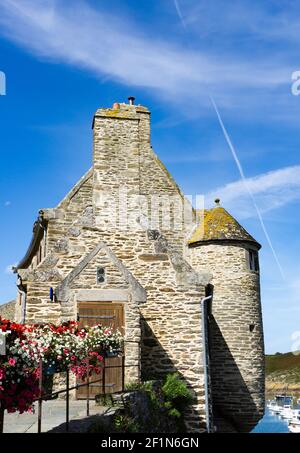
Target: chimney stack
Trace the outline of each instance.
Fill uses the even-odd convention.
[[[130,96],[128,97],[129,105],[134,105],[135,97],[134,96]]]

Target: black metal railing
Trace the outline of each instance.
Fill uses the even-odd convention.
[[[104,356],[102,363],[101,378],[91,381],[88,373],[85,383],[78,383],[70,387],[70,371],[66,369],[66,387],[51,393],[43,393],[43,363],[41,358],[39,365],[39,383],[40,397],[34,400],[34,402],[38,402],[38,427],[37,432],[41,434],[42,424],[42,402],[66,392],[66,432],[69,432],[69,427],[70,391],[77,390],[82,387],[87,387],[86,402],[86,416],[90,416],[90,388],[93,384],[102,383],[102,393],[99,395],[106,395],[106,388],[112,386],[106,383],[106,370],[114,368],[121,368],[121,390],[114,391],[110,391],[109,394],[115,394],[124,392],[125,388],[125,368],[138,367],[138,374],[140,377],[140,364],[136,365],[125,365],[125,355],[123,352],[121,355],[115,356],[121,358],[121,365],[107,365],[107,360]],[[4,421],[4,412],[6,412],[0,408],[0,433],[3,433]],[[88,371],[89,369],[89,357],[86,360]],[[126,342],[132,342],[127,340]]]

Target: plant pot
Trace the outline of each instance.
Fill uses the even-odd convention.
[[[43,368],[43,374],[47,375],[47,376],[55,374],[55,373],[59,372],[58,366],[55,364],[50,364],[52,365],[48,365],[44,370]]]
[[[106,358],[118,357],[119,353],[118,355],[118,352],[114,352],[106,351],[104,355],[105,355]]]

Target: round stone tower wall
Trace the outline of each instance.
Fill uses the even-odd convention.
[[[222,426],[222,420],[229,422],[237,432],[249,432],[257,423],[264,413],[264,348],[260,293],[260,280],[258,271],[250,270],[248,248],[255,250],[254,246],[242,242],[228,243],[217,242],[197,246],[190,249],[191,255],[191,263],[196,270],[210,270],[213,274],[212,287],[213,295],[209,325],[210,370],[213,410],[216,425]]]

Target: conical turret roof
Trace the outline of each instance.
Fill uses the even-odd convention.
[[[217,206],[209,210],[204,210],[203,216],[201,216],[201,211],[197,213],[201,217],[200,223],[193,233],[188,242],[189,245],[194,245],[209,242],[222,241],[226,242],[231,241],[238,241],[249,242],[260,248],[261,246],[225,209],[217,204]]]

